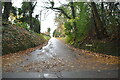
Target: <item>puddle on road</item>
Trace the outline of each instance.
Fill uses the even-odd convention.
[[[41,58],[41,57],[44,57],[45,58],[48,59],[48,58],[53,58],[57,54],[52,51],[53,45],[52,43],[51,40],[48,41],[48,44],[41,49],[38,49],[30,54],[32,54],[32,58],[34,56],[34,59],[36,59],[36,58],[38,59],[40,57]],[[37,56],[36,55],[37,55]],[[35,57],[36,57],[36,58]],[[38,57],[38,58],[37,57]]]

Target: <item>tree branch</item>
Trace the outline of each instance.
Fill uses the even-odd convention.
[[[46,7],[47,9],[58,10],[59,11],[63,14],[69,19],[70,19],[72,18],[68,16],[66,12],[62,9],[58,8],[53,8],[55,7],[51,8],[53,7]]]

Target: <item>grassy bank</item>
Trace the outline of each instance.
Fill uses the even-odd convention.
[[[110,55],[116,56],[120,56],[119,52],[120,54],[120,44],[119,46],[118,42],[112,42],[108,41],[108,42],[94,41],[93,43],[89,44],[84,44],[80,46],[80,48],[88,50],[99,53]]]
[[[87,43],[87,42],[82,44],[82,45],[78,47],[81,49],[83,49],[88,50],[93,52],[105,54],[110,55],[116,56],[120,56],[119,52],[120,54],[120,44],[119,46],[120,42],[116,41],[107,41],[103,42],[105,41],[96,40],[91,43]],[[66,38],[62,37],[63,38],[59,38],[61,39],[66,43],[70,45],[66,40],[68,40]]]
[[[8,26],[3,26],[2,35],[2,53],[3,55],[11,53],[13,53],[24,50],[30,48],[37,47],[35,46],[41,45],[47,41],[48,39],[46,40],[42,34],[38,34],[33,32],[30,32],[21,27],[17,27],[19,26],[9,24]]]

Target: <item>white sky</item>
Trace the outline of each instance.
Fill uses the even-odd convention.
[[[51,32],[53,32],[56,27],[54,23],[55,21],[54,22],[55,16],[55,12],[51,10],[48,10],[50,11],[46,13],[46,12],[43,7],[40,6],[44,6],[44,3],[42,3],[49,0],[37,0],[37,4],[34,11],[33,16],[37,15],[35,14],[40,14],[40,11],[43,10],[45,11],[42,11],[41,22],[41,32],[44,32],[48,30],[46,29],[50,27],[51,28]],[[22,0],[19,0],[15,1],[17,0],[12,0],[13,2],[13,6],[16,6],[14,7],[20,8],[21,6]],[[55,6],[57,7],[61,5],[59,3],[58,5],[58,0],[55,0],[55,4],[57,4]],[[65,2],[65,0],[62,1],[63,4],[63,1]],[[46,14],[46,15],[45,16],[45,14]],[[40,20],[40,17],[39,18]]]

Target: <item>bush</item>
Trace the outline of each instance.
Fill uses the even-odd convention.
[[[17,26],[24,28],[24,29],[29,30],[29,25],[27,23],[23,22],[17,22],[16,25]]]

